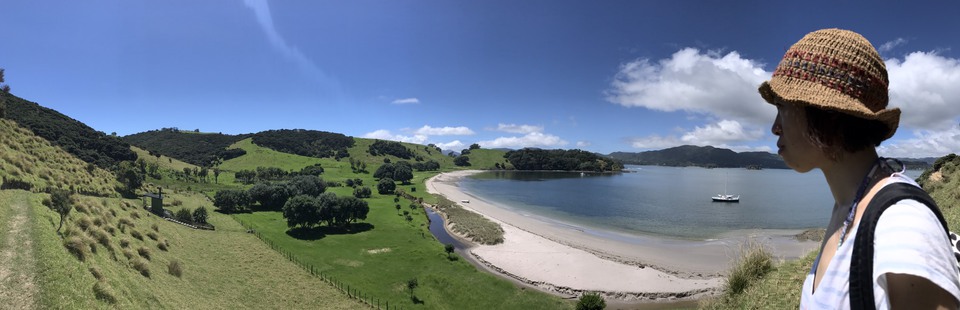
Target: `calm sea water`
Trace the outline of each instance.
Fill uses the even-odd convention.
[[[460,181],[461,188],[474,195],[516,211],[576,225],[631,234],[649,234],[689,239],[710,239],[745,230],[766,229],[803,229],[826,226],[832,208],[833,200],[822,174],[817,170],[805,174],[783,169],[767,169],[763,170],[686,168],[650,166],[628,166],[629,173],[611,174],[587,174],[560,172],[539,172],[493,171],[480,173]],[[740,203],[726,203],[712,202],[711,196],[724,192],[725,182],[727,193],[741,195]],[[917,176],[920,171],[910,171],[908,175]]]

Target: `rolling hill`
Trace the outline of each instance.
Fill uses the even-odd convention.
[[[717,148],[709,146],[697,146],[688,145],[659,150],[636,153],[620,152],[615,152],[608,155],[609,157],[620,160],[626,164],[647,165],[716,167],[725,168],[741,168],[751,166],[763,168],[786,169],[787,167],[779,156],[765,152],[746,152],[738,153],[728,149]]]

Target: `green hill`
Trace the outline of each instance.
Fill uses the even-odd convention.
[[[227,159],[234,158],[243,154],[239,152],[228,152],[226,147],[238,141],[246,138],[250,135],[227,135],[216,133],[202,133],[186,132],[173,128],[165,128],[124,136],[122,140],[149,152],[154,156],[158,155],[171,157],[196,166],[209,166],[217,159]]]
[[[747,152],[737,153],[731,150],[707,146],[703,147],[688,145],[661,150],[636,153],[618,152],[611,153],[607,156],[619,160],[626,164],[647,165],[715,167],[726,168],[739,168],[751,166],[766,168],[783,169],[787,168],[779,156],[765,152]]]
[[[121,161],[137,159],[136,154],[129,150],[129,145],[112,136],[107,135],[90,127],[83,123],[51,109],[47,108],[5,92],[0,92],[0,101],[6,101],[5,117],[16,122],[22,127],[31,130],[34,134],[47,140],[86,162],[94,164],[102,168],[109,169]]]
[[[356,309],[365,306],[291,261],[259,240],[228,215],[210,212],[208,222],[216,226],[216,231],[197,230],[161,219],[140,208],[142,200],[117,198],[113,175],[97,166],[84,162],[9,120],[0,120],[0,173],[5,179],[0,193],[0,248],[0,304],[10,308],[72,309],[115,308],[293,308]],[[59,233],[60,215],[48,207],[50,195],[38,192],[50,188],[64,188],[105,197],[74,195],[71,201],[73,207]],[[164,193],[171,210],[204,208],[214,210],[208,199],[195,193],[171,191]]]

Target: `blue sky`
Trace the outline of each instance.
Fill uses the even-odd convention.
[[[836,27],[858,31],[880,49],[890,72],[891,105],[904,109],[900,130],[879,151],[886,156],[939,156],[960,150],[960,26],[960,2],[900,3],[742,1],[289,1],[239,0],[235,1],[4,1],[0,30],[0,61],[13,94],[55,109],[104,132],[124,135],[166,127],[236,134],[283,128],[303,128],[434,145],[457,151],[475,142],[486,148],[507,147],[578,148],[601,153],[658,149],[686,144],[722,146],[741,151],[775,149],[775,138],[768,130],[776,110],[762,101],[755,88],[767,78],[788,47],[812,30]]]

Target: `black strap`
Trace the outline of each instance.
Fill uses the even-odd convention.
[[[920,188],[906,183],[894,183],[883,187],[873,198],[868,205],[861,218],[855,239],[850,268],[849,281],[850,305],[852,309],[875,309],[875,299],[873,293],[873,266],[875,229],[882,212],[895,203],[905,199],[913,199],[926,205],[937,217],[947,236],[949,236],[949,230],[946,222],[936,204],[926,192]]]

